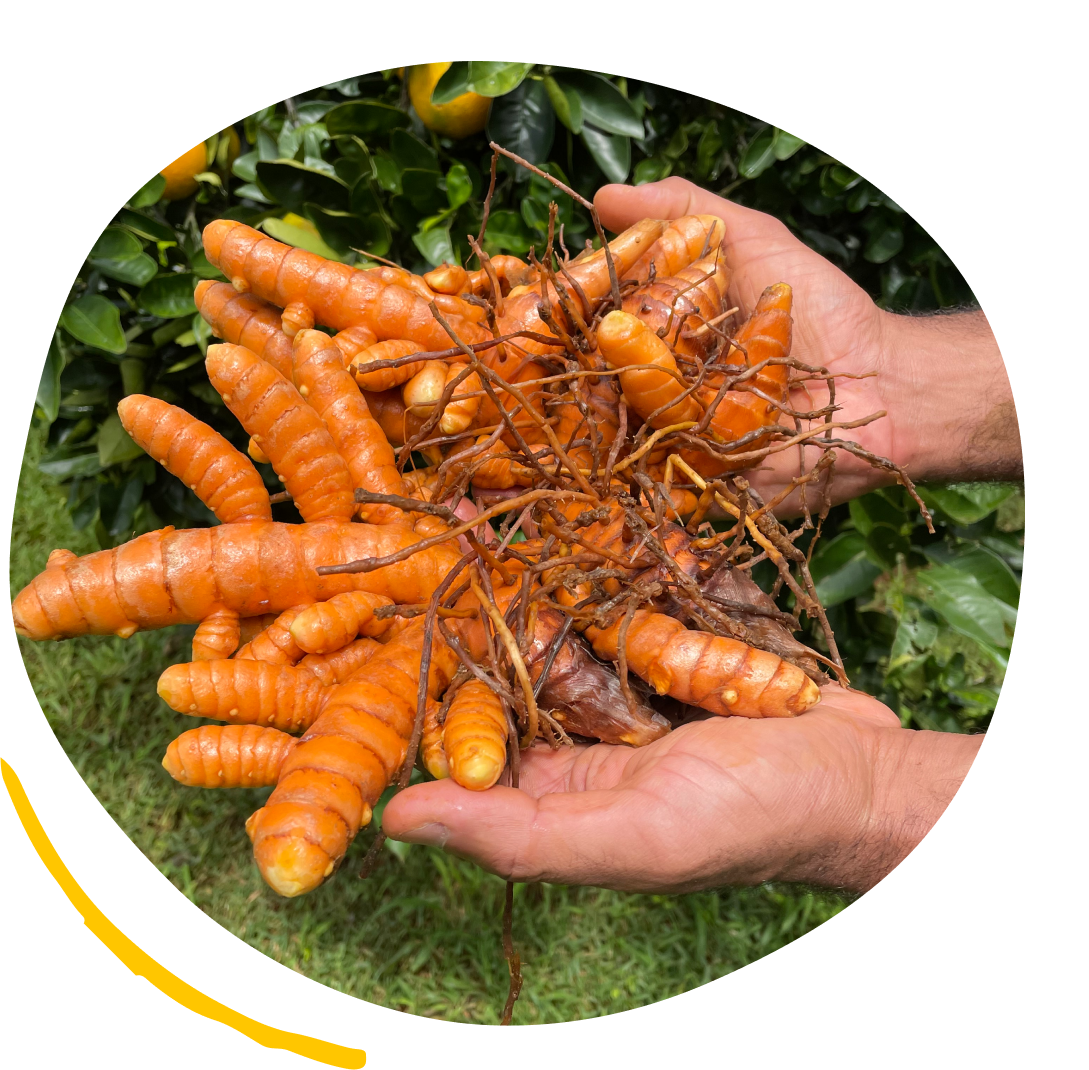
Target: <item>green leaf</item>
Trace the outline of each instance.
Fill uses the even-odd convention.
[[[924,501],[929,507],[938,509],[957,525],[968,526],[978,522],[996,510],[1002,503],[1019,489],[1019,485],[1014,483],[966,482],[942,485],[932,484],[921,484],[916,487]]]
[[[145,362],[140,359],[129,358],[120,361],[120,368],[123,392],[126,396],[137,393],[143,393],[145,386]]]
[[[305,203],[314,203],[336,210],[347,210],[349,205],[349,189],[343,181],[325,172],[288,159],[271,160],[257,163],[257,175],[261,189],[277,202],[294,211],[299,212]]]
[[[46,424],[51,425],[58,418],[61,394],[61,374],[65,365],[64,355],[55,334],[49,346],[36,397],[36,404],[40,409]]]
[[[443,263],[454,263],[457,259],[453,251],[449,230],[437,227],[426,231],[419,231],[413,235],[413,243],[419,251],[432,266],[436,267]]]
[[[118,308],[103,296],[96,294],[87,294],[65,308],[60,318],[60,325],[78,341],[113,354],[123,354],[128,344],[123,332]]]
[[[644,137],[645,132],[643,124],[635,108],[613,83],[603,76],[585,71],[565,69],[556,73],[556,80],[569,97],[572,93],[579,98],[585,122],[592,124],[600,130],[610,134],[640,139]]]
[[[929,588],[923,600],[943,617],[954,630],[983,643],[1005,650],[1010,647],[1012,632],[1016,619],[1016,610],[986,590],[975,575],[948,565],[939,565],[920,572],[917,577]]]
[[[115,537],[132,533],[133,516],[142,498],[144,482],[140,475],[136,475],[121,486],[106,484],[99,489],[100,515],[108,533]]]
[[[776,160],[781,161],[788,159],[807,143],[783,130],[775,128],[773,149]]]
[[[256,183],[247,183],[237,187],[234,192],[237,197],[255,201],[261,204],[268,204],[270,205],[274,203]]]
[[[259,154],[254,150],[239,156],[235,159],[231,167],[231,173],[246,183],[252,183],[256,181],[256,165],[259,160]]]
[[[901,556],[906,558],[911,552],[911,544],[898,528],[883,522],[878,522],[873,524],[866,538],[868,559],[886,571],[895,568]]]
[[[128,203],[131,208],[137,209],[153,205],[160,200],[166,185],[166,177],[159,172],[146,183],[130,198]]]
[[[380,244],[388,234],[388,230],[380,217],[370,216],[360,218],[350,213],[328,211],[317,206],[307,205],[308,218],[315,224],[322,239],[338,254],[337,258],[344,256],[352,249],[370,249],[376,244]]]
[[[869,262],[879,264],[885,263],[902,250],[904,242],[903,229],[897,225],[886,225],[882,227],[874,228],[863,250],[863,256]]]
[[[633,172],[633,184],[638,185],[658,181],[668,176],[672,169],[672,162],[666,158],[654,156],[640,160],[635,166]]]
[[[583,129],[581,136],[595,161],[609,180],[615,183],[624,183],[630,170],[631,158],[630,138],[624,136],[605,133],[586,123]]]
[[[151,218],[140,212],[123,209],[118,213],[117,220],[118,224],[131,230],[137,235],[151,241],[160,242],[174,242],[178,239],[172,227]]]
[[[442,174],[436,170],[427,170],[416,168],[405,168],[401,174],[401,178],[403,193],[418,212],[429,213],[439,210],[443,205],[445,199],[440,188]]]
[[[769,129],[761,133],[749,143],[742,155],[738,167],[739,173],[745,178],[752,179],[757,177],[774,164],[776,158],[775,153],[775,129]]]
[[[107,228],[95,243],[88,255],[89,260],[119,260],[132,259],[140,255],[143,250],[143,243],[130,231],[118,226],[112,226]]]
[[[576,90],[572,87],[563,88],[553,76],[549,75],[542,79],[550,101],[555,112],[561,123],[575,134],[579,134],[582,129],[584,118],[581,98]]]
[[[300,248],[328,259],[336,260],[341,259],[334,249],[329,246],[315,226],[309,220],[289,212],[283,219],[265,218],[259,227],[277,241]]]
[[[488,137],[531,163],[540,164],[546,160],[553,142],[555,122],[554,113],[543,84],[535,80],[525,80],[513,91],[497,99],[492,107],[488,123]],[[529,175],[523,168],[515,167],[514,172],[518,181],[524,181]]]
[[[517,255],[524,255],[532,243],[532,238],[520,214],[506,209],[491,212],[489,218],[485,238],[486,252],[507,252]]]
[[[455,61],[442,75],[433,89],[430,100],[432,104],[436,106],[449,103],[458,97],[469,92],[469,61]]]
[[[329,136],[356,135],[364,139],[379,137],[409,124],[409,116],[399,108],[375,101],[353,100],[337,105],[324,115],[324,124]]]
[[[144,451],[126,432],[117,413],[113,411],[99,427],[97,448],[99,465],[103,468],[107,468],[115,464],[134,459],[144,455]]]
[[[196,276],[188,273],[180,274],[163,274],[151,280],[140,292],[137,299],[140,306],[153,315],[169,319],[192,315],[196,310],[194,298],[194,291],[197,281]]]
[[[923,553],[937,564],[950,566],[974,576],[987,591],[1008,605],[1016,608],[1019,602],[1020,586],[1018,579],[1008,564],[995,552],[982,546],[977,546],[948,553],[943,543],[923,548]]]
[[[395,161],[388,155],[383,152],[378,152],[373,157],[377,184],[385,191],[396,194],[401,194],[400,171]]]
[[[438,172],[440,168],[437,154],[433,148],[411,133],[404,130],[395,130],[390,138],[390,153],[402,169],[413,168]]]
[[[450,168],[446,175],[446,186],[448,202],[451,208],[456,209],[469,200],[473,191],[473,183],[465,164],[457,163]]]
[[[828,608],[864,594],[871,589],[874,581],[883,571],[866,556],[866,539],[857,532],[846,531],[820,546],[812,561],[811,569],[818,596],[824,606]]]
[[[828,608],[864,594],[871,589],[876,578],[882,573],[882,569],[874,564],[864,554],[852,559],[836,572],[829,575],[816,585],[817,595],[823,605]]]
[[[63,482],[79,477],[93,476],[102,470],[96,450],[56,459],[44,460],[38,464],[39,471],[59,481]]]
[[[99,260],[91,261],[91,265],[107,276],[136,287],[144,286],[156,273],[158,269],[157,261],[146,253],[141,253],[138,257],[128,260],[117,261]]]
[[[527,197],[521,201],[521,215],[529,227],[542,235],[546,233],[549,215],[549,209],[539,201],[533,198]]]
[[[468,86],[471,91],[486,97],[498,97],[510,93],[522,83],[533,64],[527,63],[486,61],[469,61]]]
[[[202,248],[198,249],[190,259],[190,269],[199,279],[212,279],[223,280],[225,277],[221,271],[209,262]]]

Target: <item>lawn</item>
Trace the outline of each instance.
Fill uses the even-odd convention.
[[[374,833],[366,829],[357,839],[338,878],[306,897],[286,901],[267,889],[253,864],[243,824],[269,790],[205,791],[180,787],[159,765],[169,741],[195,722],[168,709],[155,693],[155,681],[166,664],[189,659],[190,627],[133,636],[130,640],[96,636],[47,645],[20,641],[27,672],[49,723],[74,765],[116,822],[178,890],[231,933],[289,968],[345,993],[388,1007],[440,1019],[497,1023],[507,988],[507,971],[500,944],[503,881],[435,849],[392,845],[368,881],[354,876]],[[514,1020],[522,1024],[581,1019],[639,1007],[702,985],[780,948],[834,915],[847,904],[842,897],[779,885],[672,896],[631,895],[595,889],[536,884],[516,886],[514,937],[524,963],[525,986]],[[81,554],[96,549],[91,531],[74,531],[62,491],[35,467],[41,440],[31,431],[16,503],[10,560],[13,593],[43,568],[48,551],[61,545]]]

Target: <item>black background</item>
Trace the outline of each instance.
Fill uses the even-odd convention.
[[[659,1005],[553,1031],[530,1051],[501,1033],[477,1034],[464,1056],[524,1063],[583,1061],[586,1040],[601,1040],[618,1056],[631,1049],[646,1059],[661,1041],[670,1058],[722,1060],[757,1046],[764,1059],[779,1061],[788,1047],[842,1058],[856,1047],[884,1059],[942,1035],[943,1050],[979,1043],[988,1066],[991,1039],[1025,1041],[1030,908],[1045,899],[1038,888],[1042,833],[1027,826],[1028,804],[1039,797],[1019,714],[1042,705],[1020,699],[1026,682],[1018,659],[1007,676],[1001,707],[974,768],[942,821],[902,867],[833,922],[736,974]],[[1015,124],[1003,76],[981,74],[964,109],[954,109],[926,86],[905,89],[919,68],[896,73],[897,99],[847,78],[746,68],[741,56],[714,64],[702,81],[695,70],[672,73],[668,52],[661,66],[619,72],[689,89],[793,131],[867,176],[929,230],[965,275],[991,320],[1017,391],[1017,334],[1034,298],[1020,273],[1040,224],[1024,214],[1004,180]],[[20,777],[46,831],[90,899],[148,954],[202,992],[263,1023],[367,1050],[369,1067],[447,1058],[458,1049],[427,1045],[457,1027],[384,1010],[316,984],[252,950],[186,902],[115,826],[79,778],[41,716],[12,638],[12,692],[8,696],[9,727],[0,751]],[[232,61],[231,77],[170,88],[162,78],[155,97],[137,99],[97,74],[96,100],[72,120],[58,139],[64,150],[33,162],[33,185],[49,216],[10,219],[9,239],[31,255],[9,259],[8,392],[15,400],[7,458],[12,495],[41,364],[66,293],[88,249],[122,200],[181,150],[271,101],[346,74],[331,67],[282,84],[250,78]],[[192,1067],[209,1058],[261,1059],[261,1066],[314,1066],[298,1056],[262,1049],[225,1026],[199,1018],[130,973],[88,929],[40,861],[7,798],[2,798],[5,1007],[9,1045],[25,1039],[42,1060],[111,1058],[118,1062]],[[231,87],[239,82],[256,89],[246,98]],[[885,1046],[868,1048],[875,1030]],[[266,55],[264,71],[280,64]]]

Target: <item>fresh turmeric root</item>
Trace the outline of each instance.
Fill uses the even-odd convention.
[[[506,764],[508,725],[500,700],[494,691],[481,681],[473,678],[460,687],[447,712],[443,733],[443,749],[452,779],[463,787],[478,791],[485,790],[497,782]]]
[[[177,781],[188,786],[210,788],[265,787],[276,784],[284,760],[297,743],[297,738],[273,728],[261,728],[254,725],[215,725],[189,730],[170,743],[162,762],[163,767]]]

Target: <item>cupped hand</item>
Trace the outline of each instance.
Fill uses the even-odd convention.
[[[783,223],[771,216],[732,203],[676,176],[639,186],[605,185],[594,198],[603,225],[617,232],[646,217],[670,219],[689,214],[716,215],[726,224],[722,250],[730,275],[729,300],[741,309],[738,324],[751,312],[760,294],[769,285],[785,281],[793,288],[793,355],[806,364],[827,368],[832,373],[870,376],[836,381],[837,421],[852,421],[885,409],[891,415],[866,426],[839,433],[870,451],[902,463],[911,456],[910,430],[899,427],[898,414],[903,407],[901,379],[889,362],[891,316],[878,308],[868,294],[843,272],[795,237]],[[866,461],[838,452],[833,498],[839,502],[891,481],[889,473],[876,473]],[[767,497],[798,473],[798,451],[795,447],[772,456],[748,478]],[[808,383],[811,399],[799,388],[792,393],[791,403],[800,412],[826,405],[828,394],[821,382]],[[807,450],[807,468],[819,457],[813,450]]]
[[[728,884],[752,884],[768,879],[798,880],[863,890],[890,868],[867,847],[875,837],[877,774],[890,741],[903,734],[897,716],[873,698],[829,684],[816,707],[795,719],[712,718],[687,724],[643,749],[600,744],[556,750],[538,744],[521,756],[520,789],[501,786],[474,793],[448,780],[413,785],[393,798],[384,810],[383,825],[388,835],[402,841],[439,846],[512,880],[594,885],[628,891],[678,892]]]

